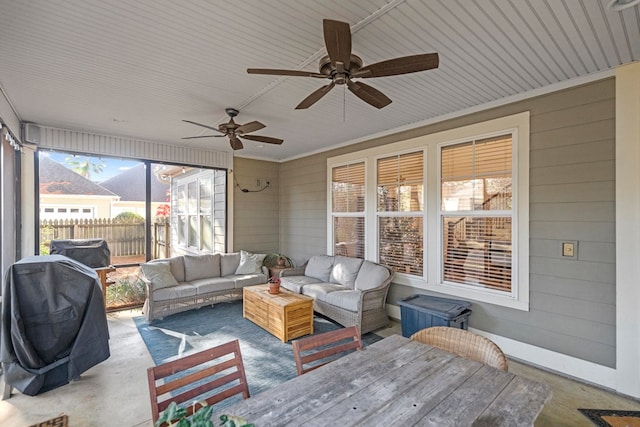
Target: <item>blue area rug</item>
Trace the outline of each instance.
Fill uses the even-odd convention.
[[[156,320],[150,325],[143,316],[133,317],[134,322],[156,365],[188,355],[235,339],[239,340],[244,364],[251,395],[255,395],[296,376],[296,371],[291,343],[284,343],[254,323],[242,317],[242,301],[232,301],[172,315],[160,320]],[[320,333],[339,328],[343,326],[317,315],[314,319],[314,333]],[[383,338],[373,333],[362,335],[363,345],[369,345]],[[225,401],[221,407],[227,406]]]

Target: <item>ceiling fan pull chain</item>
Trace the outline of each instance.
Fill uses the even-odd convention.
[[[346,121],[346,85],[343,85],[343,123],[347,122]]]

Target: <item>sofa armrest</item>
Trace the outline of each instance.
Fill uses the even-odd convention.
[[[385,307],[387,294],[394,276],[393,271],[389,266],[383,266],[390,271],[389,277],[376,287],[359,291],[363,294],[361,294],[361,308],[363,311]]]
[[[153,290],[153,283],[147,278],[143,275],[141,274],[139,277],[145,285],[146,293],[146,297],[149,299]]]
[[[386,304],[386,299],[389,287],[389,284],[366,290],[361,290],[361,310],[364,311],[375,309],[384,308]]]

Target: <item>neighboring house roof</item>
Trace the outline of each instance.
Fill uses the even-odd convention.
[[[145,180],[145,165],[142,163],[121,173],[107,180],[103,181],[100,185],[116,194],[120,196],[120,201],[146,201]],[[159,181],[156,176],[152,173],[151,182],[151,202],[167,202],[167,192],[170,188],[169,184]]]
[[[39,157],[39,187],[41,195],[84,195],[117,197],[117,195],[97,184],[47,157]]]

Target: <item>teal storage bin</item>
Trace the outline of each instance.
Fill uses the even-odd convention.
[[[470,302],[466,301],[416,294],[397,302],[401,307],[401,314],[402,336],[409,337],[419,330],[434,326],[446,326],[464,329],[468,329],[468,319],[472,312]]]

